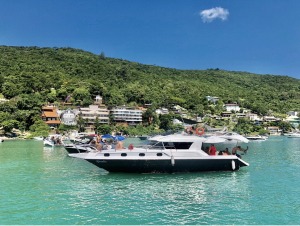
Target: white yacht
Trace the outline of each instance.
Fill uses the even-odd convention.
[[[288,133],[284,135],[287,136],[289,138],[300,138],[300,132],[291,132],[293,133]]]
[[[252,135],[254,136],[249,136],[245,137],[249,140],[256,141],[264,141],[268,139],[268,137],[266,136],[258,135]]]
[[[207,138],[193,135],[175,134],[164,136],[156,136],[149,139],[149,144],[144,146],[136,147],[129,145],[129,148],[125,148],[121,150],[110,149],[99,152],[91,152],[71,154],[68,156],[85,160],[93,164],[110,172],[150,173],[159,172],[173,173],[174,172],[188,172],[211,171],[235,171],[240,169],[240,167],[249,166],[249,164],[235,155],[217,155],[211,156],[202,150],[202,145],[206,143],[219,142],[223,142],[227,139],[207,137]]]

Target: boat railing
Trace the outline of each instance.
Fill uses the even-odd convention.
[[[166,145],[160,142],[158,143],[152,144],[152,145],[150,144],[138,145],[133,148],[136,148],[145,149],[145,151],[155,150],[160,151],[168,150],[177,151],[176,147],[174,146],[176,145]],[[162,145],[157,145],[160,143]]]

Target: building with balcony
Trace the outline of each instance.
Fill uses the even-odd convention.
[[[288,117],[283,121],[289,122],[293,127],[298,128],[300,124],[300,116],[298,116],[298,112],[294,111],[291,111],[287,113]]]
[[[119,107],[116,107],[110,110],[110,113],[112,117],[112,120],[117,123],[125,123],[128,125],[134,125],[142,123],[142,110],[137,109],[135,108],[131,108],[123,106]]]
[[[80,115],[85,122],[86,126],[85,129],[88,131],[94,131],[95,127],[95,123],[97,122],[100,124],[108,124],[109,122],[109,110],[105,107],[100,107],[97,105],[90,105],[89,107],[85,108],[81,108],[79,109]]]
[[[274,126],[270,126],[266,128],[269,132],[270,135],[281,135],[282,134],[282,130],[278,127]]]
[[[276,118],[273,116],[264,116],[263,119],[264,122],[273,122],[280,121],[280,119]]]

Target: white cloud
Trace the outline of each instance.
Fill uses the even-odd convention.
[[[227,19],[229,15],[229,11],[228,10],[221,7],[217,7],[213,8],[204,10],[199,13],[204,23],[205,22],[211,22],[216,19],[226,20]]]

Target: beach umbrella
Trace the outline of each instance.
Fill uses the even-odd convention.
[[[113,136],[109,134],[105,134],[100,137],[103,139],[114,139],[114,136]]]

